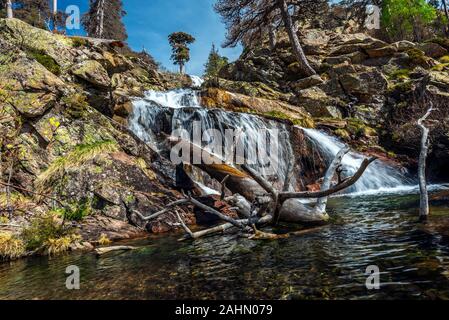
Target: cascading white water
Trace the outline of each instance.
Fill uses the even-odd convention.
[[[135,99],[134,104],[134,110],[129,122],[131,130],[144,141],[151,144],[157,149],[157,133],[164,132],[171,132],[177,129],[184,129],[189,132],[189,137],[183,137],[192,140],[192,128],[195,121],[201,123],[203,146],[208,145],[213,138],[208,135],[208,130],[218,130],[224,138],[226,129],[241,130],[244,134],[244,146],[256,146],[261,136],[261,131],[266,133],[266,129],[276,129],[287,134],[287,129],[285,125],[276,121],[268,120],[254,115],[230,112],[216,109],[212,110],[204,108],[200,105],[197,91],[193,89],[180,89],[165,92],[148,91],[143,99]],[[350,189],[346,191],[355,194],[389,190],[410,190],[414,188],[409,180],[401,173],[399,169],[381,161],[377,160],[369,166],[365,173],[357,183]],[[266,166],[261,165],[262,158],[255,148],[245,148],[245,159],[255,159],[260,162],[252,167],[264,175],[272,182],[281,184],[286,174],[288,163],[287,151],[290,143],[290,136],[281,133],[278,140],[270,139],[275,145],[278,155],[270,158],[276,170],[275,174],[266,172]],[[329,164],[344,144],[336,138],[314,129],[303,129],[303,130]],[[350,152],[343,160],[343,165],[347,175],[354,173],[359,167],[364,158],[360,153]],[[198,77],[191,77],[195,87],[200,87],[203,80]],[[292,181],[293,187],[297,181]]]
[[[387,192],[389,188],[392,191],[401,191],[406,189],[411,190],[415,187],[411,183],[410,179],[408,179],[396,168],[384,162],[377,160],[370,165],[366,170],[364,174],[355,185],[345,192],[359,193],[368,193],[377,191],[382,192]],[[313,142],[323,157],[324,157],[329,164],[336,155],[336,154],[346,145],[336,138],[316,129],[302,129]],[[351,151],[343,159],[342,164],[346,175],[350,175],[356,172],[365,157],[361,154]]]
[[[200,77],[192,75],[190,75],[190,77],[192,81],[192,85],[194,88],[198,88],[201,87],[201,86],[204,82],[204,80]]]
[[[133,104],[134,106],[132,115],[129,121],[130,128],[139,138],[157,148],[157,133],[162,131],[168,125],[171,132],[178,129],[185,129],[190,135],[182,138],[192,140],[192,131],[194,122],[200,123],[203,147],[208,145],[214,138],[209,133],[213,130],[218,130],[222,137],[226,137],[226,129],[232,129],[236,132],[241,132],[242,145],[244,145],[245,159],[255,162],[254,168],[273,182],[283,182],[287,169],[289,136],[283,133],[287,131],[286,125],[275,121],[248,114],[229,112],[217,109],[210,110],[200,106],[197,91],[190,89],[179,89],[165,92],[148,91],[143,99],[136,99]],[[256,148],[260,140],[265,140],[268,135],[272,150],[276,150],[277,154],[269,157],[270,161],[268,166],[266,162],[266,156],[261,155],[260,150]],[[202,79],[192,76],[192,81],[197,85],[201,85]],[[276,129],[280,134],[274,140],[273,133],[266,129]],[[271,169],[275,167],[275,172]]]

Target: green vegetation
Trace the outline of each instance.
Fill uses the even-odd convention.
[[[0,260],[9,260],[16,259],[24,255],[26,250],[25,244],[21,239],[14,235],[10,233],[5,233],[1,232],[0,235]]]
[[[51,163],[47,170],[37,177],[35,184],[38,189],[42,190],[51,183],[62,178],[66,170],[78,167],[90,160],[91,160],[100,155],[114,152],[118,150],[118,146],[116,141],[108,140],[103,141],[99,141],[88,144],[82,144],[77,146],[65,156],[60,157]]]
[[[437,12],[435,8],[424,0],[384,0],[382,3],[382,10],[381,23],[390,36],[397,39],[406,39],[408,38],[416,42],[421,41],[426,27],[432,23],[437,17]]]
[[[195,38],[189,34],[182,32],[176,32],[169,35],[169,42],[172,47],[172,53],[171,58],[174,64],[179,65],[180,69],[180,73],[183,74],[184,72],[184,67],[187,62],[190,61],[190,50],[188,45],[193,43],[195,40]]]
[[[207,77],[217,77],[219,72],[222,68],[228,64],[228,58],[226,57],[221,56],[215,46],[216,45],[212,45],[212,48],[208,58],[208,60],[205,65],[205,72],[204,76]]]
[[[54,214],[55,213],[66,219],[70,221],[81,221],[92,213],[92,206],[89,200],[83,200],[81,201],[72,203],[63,208],[54,211]]]
[[[85,39],[80,37],[73,37],[71,38],[73,47],[77,48],[82,47],[88,46],[89,42]]]
[[[60,67],[53,58],[46,54],[45,52],[37,50],[28,50],[27,53],[30,58],[34,59],[42,65],[49,71],[58,76],[61,74],[61,69]]]
[[[377,136],[377,131],[374,129],[365,124],[362,120],[354,118],[351,118],[347,119],[347,128],[348,132],[349,132],[357,137],[362,137],[360,136],[369,137]]]
[[[101,245],[107,245],[111,243],[111,240],[106,236],[108,235],[102,234],[101,233],[99,240],[98,238],[98,243]]]
[[[389,74],[389,78],[393,80],[406,80],[410,78],[410,69],[396,69],[391,73]]]
[[[78,242],[81,240],[81,236],[73,234],[70,235],[61,237],[56,239],[50,238],[45,242],[45,247],[48,255],[51,256],[58,254],[63,253],[69,250],[71,244]]]
[[[43,215],[33,218],[28,226],[24,228],[21,234],[22,239],[26,245],[26,250],[35,250],[43,247],[46,242],[50,239],[55,239],[63,237],[67,235],[67,231],[63,227],[56,219],[56,216],[54,212],[50,212]]]
[[[441,57],[439,60],[440,62],[444,64],[449,63],[449,55],[448,55]]]
[[[409,58],[409,65],[413,66],[417,66],[426,67],[428,58],[426,57],[424,52],[423,51],[416,48],[413,48],[406,51],[406,52]]]

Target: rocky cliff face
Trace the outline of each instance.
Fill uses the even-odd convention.
[[[126,119],[133,108],[129,96],[142,95],[145,90],[152,89],[164,90],[180,86],[190,85],[190,79],[161,73],[137,58],[118,54],[112,44],[81,38],[69,38],[32,27],[16,19],[0,20],[0,117],[1,179],[18,188],[8,188],[4,185],[0,186],[0,203],[3,211],[2,218],[10,224],[27,225],[34,217],[64,205],[64,211],[75,217],[69,224],[80,229],[83,240],[96,241],[102,234],[110,239],[125,238],[138,235],[146,229],[153,232],[161,232],[171,229],[174,217],[165,215],[149,223],[142,223],[133,212],[153,212],[163,208],[166,203],[178,198],[180,194],[173,190],[172,167],[134,136],[126,127]],[[194,222],[194,216],[186,210],[184,214],[187,222]],[[61,203],[56,203],[48,197],[57,197]],[[17,199],[12,211],[11,199]]]
[[[319,75],[306,77],[300,72],[287,38],[281,34],[275,50],[271,51],[267,43],[254,48],[246,48],[240,59],[221,70],[219,79],[208,80],[205,85],[208,89],[204,91],[204,99],[213,104],[210,100],[222,101],[228,92],[283,102],[289,105],[288,110],[297,110],[297,117],[309,113],[307,123],[332,132],[361,150],[402,161],[413,169],[419,146],[418,140],[420,135],[416,122],[425,112],[431,100],[441,110],[432,114],[431,119],[436,120],[432,134],[433,146],[430,157],[430,168],[434,178],[447,178],[446,164],[449,157],[447,138],[449,136],[447,111],[449,87],[448,65],[449,61],[449,42],[445,39],[436,39],[423,43],[414,43],[406,41],[387,43],[362,33],[346,34],[317,29],[310,29],[299,32],[308,59]],[[427,99],[418,99],[418,91]],[[234,107],[237,103],[232,103],[236,99],[228,99]],[[279,112],[286,108],[278,107]],[[222,91],[219,95],[216,90]]]

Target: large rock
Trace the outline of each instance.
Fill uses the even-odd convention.
[[[110,79],[108,74],[104,67],[98,62],[94,60],[86,60],[75,65],[71,68],[71,72],[75,75],[84,80],[95,86],[106,88],[110,87],[111,83],[111,79]]]
[[[293,123],[308,127],[313,126],[313,121],[308,113],[303,108],[291,105],[287,103],[275,100],[271,100],[254,97],[250,97],[242,94],[232,93],[216,88],[208,88],[201,93],[201,104],[209,108],[223,108],[232,111],[251,113],[255,113],[264,116],[279,118],[283,120],[290,119]]]
[[[4,39],[8,42],[15,45],[23,50],[43,53],[49,56],[56,61],[58,65],[67,68],[74,62],[76,54],[74,48],[74,43],[72,39],[62,35],[54,34],[48,31],[38,28],[36,28],[18,19],[0,19],[0,38]]]
[[[312,87],[313,86],[324,83],[324,82],[320,76],[318,75],[312,75],[312,76],[305,78],[299,80],[290,85],[295,90],[300,90]]]
[[[338,118],[342,116],[340,110],[335,105],[335,101],[330,97],[321,89],[317,87],[313,87],[308,89],[300,90],[297,94],[298,104],[301,106],[314,117],[333,117]]]
[[[388,85],[388,81],[384,75],[375,68],[367,68],[365,71],[354,73],[343,74],[339,76],[341,86],[342,86],[345,92],[354,96],[362,102],[368,102],[373,100],[373,97],[381,95],[386,91]]]
[[[426,55],[432,58],[439,58],[443,56],[448,54],[448,51],[440,45],[436,43],[431,42],[427,42],[418,45],[418,48],[423,51]]]
[[[396,47],[392,45],[387,45],[389,46],[381,47],[382,48],[367,49],[365,50],[369,57],[371,58],[375,58],[386,57],[394,55],[397,52],[397,48]]]
[[[26,57],[24,53],[19,50],[13,49],[6,44],[0,42],[0,61],[2,65],[0,69],[0,92],[3,102],[10,104],[24,116],[29,118],[40,116],[46,112],[49,108],[55,104],[57,99],[64,87],[64,82],[37,62]]]

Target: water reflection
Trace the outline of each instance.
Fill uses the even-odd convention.
[[[416,224],[418,197],[409,195],[397,196],[387,195],[379,197],[369,196],[357,198],[335,198],[331,200],[329,210],[334,222],[316,233],[274,241],[253,241],[233,235],[211,237],[192,242],[177,242],[175,237],[161,237],[137,241],[134,245],[142,246],[139,250],[103,257],[98,259],[92,254],[74,254],[51,259],[35,258],[0,265],[0,298],[41,299],[159,299],[191,298],[210,299],[341,299],[449,298],[449,247],[438,234],[432,235],[421,231]],[[81,268],[81,291],[69,291],[65,289],[65,267],[74,264]],[[365,270],[367,265],[378,265],[381,271],[381,290],[368,291],[365,287]],[[439,212],[449,213],[449,208],[439,207]],[[281,226],[279,230],[286,230],[288,226]]]

